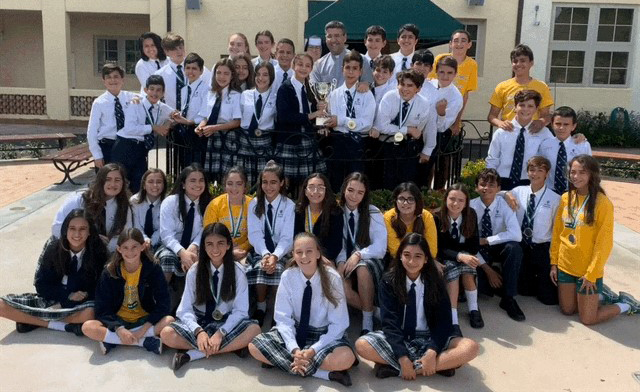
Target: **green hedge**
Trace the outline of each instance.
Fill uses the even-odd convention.
[[[640,147],[640,113],[632,112],[628,114],[628,121],[625,121],[625,117],[621,111],[613,121],[611,121],[611,115],[604,113],[592,113],[588,111],[578,111],[578,125],[576,129],[576,133],[581,133],[585,135],[592,147],[622,147],[629,148]]]

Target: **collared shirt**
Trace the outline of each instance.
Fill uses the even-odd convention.
[[[291,79],[291,83],[294,88],[298,102],[299,109],[299,113],[303,113],[303,108],[304,110],[302,103],[301,91],[304,85],[294,77]],[[307,91],[306,86],[305,88],[305,94],[307,98],[307,102],[312,92],[311,91]],[[309,101],[309,108],[311,111],[311,104]]]
[[[76,271],[78,271],[81,269],[83,261],[83,256],[85,252],[86,248],[83,248],[80,252],[76,253],[72,252],[74,251],[69,250],[69,254],[71,258],[72,259],[75,255],[77,258],[78,262]],[[64,274],[62,278],[61,282],[63,285],[67,285],[68,279],[68,275]]]
[[[458,64],[456,76],[453,82],[460,91],[462,95],[471,91],[477,90],[478,86],[478,67],[477,63],[473,58],[466,56],[463,62]],[[452,56],[452,53],[443,53],[435,56],[434,64],[437,64],[440,59],[446,56]],[[428,78],[433,79],[437,79],[435,67],[433,67],[432,71],[429,73]]]
[[[463,105],[463,98],[457,87],[452,83],[446,87],[440,87],[437,79],[426,81],[423,87],[424,90],[425,85],[431,85],[435,87],[432,101],[435,105],[439,101],[443,99],[447,100],[447,105],[444,116],[437,115],[437,128],[439,133],[444,132],[452,126],[455,122],[459,113],[462,109]]]
[[[554,192],[551,187],[544,186],[535,193],[535,201],[536,209],[534,213],[533,231],[532,242],[539,244],[551,241],[554,221],[555,217],[560,201],[560,195]],[[518,202],[518,209],[516,213],[519,225],[521,226],[528,207],[530,196],[532,192],[531,185],[519,186],[509,191],[514,195]]]
[[[144,90],[148,77],[152,75],[161,68],[169,63],[171,61],[166,57],[165,60],[143,60],[142,58],[136,63],[135,70],[135,74],[141,85],[140,94],[144,95]],[[157,67],[159,63],[160,68]]]
[[[411,69],[412,65],[412,61],[415,51],[410,54],[405,56],[399,51],[392,54],[391,55],[395,63],[395,66],[393,71],[392,78],[395,82],[397,73],[402,72],[402,67],[403,59],[406,58],[406,70]]]
[[[220,99],[222,99],[220,110],[216,124],[224,124],[237,119],[240,119],[242,115],[241,113],[240,104],[241,93],[234,90],[229,90],[229,87],[225,87],[221,93]],[[201,106],[200,110],[195,118],[196,124],[208,119],[219,95],[210,90],[209,91]]]
[[[487,168],[492,168],[496,169],[501,177],[509,178],[517,141],[520,131],[522,127],[515,118],[511,121],[514,126],[513,132],[502,129],[498,129],[494,134],[490,144],[486,161]],[[520,179],[527,179],[527,161],[532,157],[538,153],[538,149],[541,143],[546,139],[554,137],[547,127],[535,133],[531,133],[529,129],[531,122],[524,127],[525,146],[523,162]]]
[[[184,224],[180,215],[178,199],[179,195],[170,195],[162,201],[160,212],[160,235],[163,245],[177,255],[180,250],[184,249],[180,243],[181,237],[184,230]],[[199,206],[199,200],[194,200],[194,219],[191,238],[190,245],[194,245],[199,247],[202,231],[202,217]],[[192,201],[185,195],[184,198],[186,204],[184,210],[188,213]]]
[[[360,133],[368,133],[373,124],[376,108],[375,99],[373,95],[370,91],[363,93],[357,92],[357,82],[348,90],[345,83],[329,94],[329,114],[337,116],[338,123],[334,130],[345,133],[351,132]],[[348,128],[348,122],[351,118],[346,116],[347,106],[347,98],[346,91],[349,91],[353,100],[353,107],[355,114],[355,118],[356,126],[353,130]]]
[[[143,234],[145,240],[149,238],[146,234],[144,230],[147,212],[151,203],[147,197],[142,201],[138,203],[138,195],[133,195],[130,200],[133,216],[133,227],[139,229]],[[161,199],[157,199],[153,204],[154,206],[152,210],[153,236],[150,238],[152,246],[160,243],[160,212],[162,201]]]
[[[144,136],[152,133],[152,125],[161,125],[169,120],[174,109],[161,102],[152,105],[145,96],[139,104],[130,104],[125,112],[125,126],[117,132],[117,136],[140,141],[144,141]],[[147,125],[147,120],[151,123]]]
[[[160,69],[154,72],[155,75],[159,75],[163,77],[165,83],[164,94],[164,99],[166,104],[172,108],[176,108],[176,99],[177,93],[176,89],[177,73],[177,67],[178,65],[169,60],[168,63]],[[184,76],[185,85],[189,82],[184,71],[184,61],[181,65],[181,69]]]
[[[462,224],[463,220],[462,217],[462,213],[458,218],[454,220],[449,215],[449,231],[451,234],[453,227],[453,223],[455,222],[457,226],[458,231],[459,243],[463,243],[465,242],[465,238],[462,234]]]
[[[279,195],[271,202],[273,213],[273,229],[272,238],[273,242],[276,247],[273,253],[280,259],[291,250],[293,243],[293,230],[295,219],[295,203],[283,195]],[[268,206],[269,202],[265,199],[265,205],[264,212],[259,218],[255,212],[258,200],[255,198],[249,203],[248,219],[249,241],[253,246],[256,253],[263,256],[270,253],[265,244],[265,236],[270,234],[265,232],[265,219],[267,219]]]
[[[508,205],[502,197],[496,196],[494,200],[489,207],[489,211],[492,227],[492,235],[486,238],[490,246],[495,245],[511,241],[521,242],[522,235],[516,214]],[[482,238],[482,219],[486,207],[479,196],[470,202],[470,206],[476,211],[478,223],[479,236]]]
[[[393,83],[391,77],[385,84],[378,86],[374,85],[373,89],[377,107],[378,107],[383,97],[387,92],[392,90],[396,88],[397,86]]]
[[[210,79],[206,79],[204,74],[196,80],[183,87],[181,91],[181,103],[182,107],[179,111],[183,111],[188,100],[189,104],[188,110],[186,116],[187,119],[195,122],[198,113],[207,100],[207,95],[210,88]],[[191,94],[190,99],[188,99],[188,87],[191,87]]]
[[[256,57],[252,59],[252,64],[254,68],[257,67],[258,64],[266,62],[259,56]],[[271,63],[275,68],[278,63],[278,62],[275,58],[271,58],[267,61],[270,63]]]
[[[255,113],[255,106],[259,96],[262,96],[262,109],[260,119],[257,119],[258,125],[258,129],[265,130],[273,130],[276,117],[276,104],[277,92],[271,88],[261,94],[254,87],[254,89],[243,91],[241,99],[241,111],[242,115],[241,120],[241,126],[244,130],[249,128],[253,117]]]
[[[538,149],[537,155],[545,156],[551,163],[551,168],[548,173],[546,184],[553,189],[555,185],[555,171],[556,169],[558,152],[560,148],[560,140],[556,137],[543,140]],[[567,159],[567,165],[575,156],[583,154],[592,155],[592,150],[589,142],[587,141],[577,144],[572,137],[569,137],[561,143],[564,143]],[[567,171],[565,167],[565,172]]]
[[[348,49],[344,48],[340,54],[335,55],[330,52],[326,54],[316,61],[310,76],[311,83],[320,82],[324,82],[331,83],[335,78],[337,87],[344,83],[343,69],[343,58],[350,52]],[[363,61],[362,73],[361,80],[369,83],[373,81],[372,72],[369,63]]]
[[[219,266],[218,287],[216,309],[228,316],[222,327],[228,332],[234,328],[244,319],[249,319],[248,312],[249,307],[248,294],[248,285],[244,269],[238,263],[234,263],[235,273],[236,293],[235,298],[229,301],[223,301],[220,297],[220,292],[224,275],[224,265]],[[200,313],[205,313],[206,309],[206,303],[196,304],[196,284],[197,269],[195,265],[187,273],[185,281],[185,286],[181,301],[176,311],[176,316],[193,332],[200,327],[205,327],[198,324],[195,312],[196,310]],[[212,277],[216,269],[209,261],[210,278]]]
[[[371,242],[366,248],[359,249],[362,259],[382,259],[386,253],[387,243],[387,232],[383,215],[377,207],[370,205],[369,210],[370,218],[369,231],[369,235]],[[347,255],[347,241],[350,241],[349,224],[350,212],[354,214],[355,231],[354,235],[357,237],[359,217],[359,213],[358,208],[352,211],[344,205],[343,210],[344,217],[343,234],[343,247],[336,260],[337,263],[345,262],[351,255]],[[358,250],[356,245],[353,250]]]
[[[93,101],[87,131],[87,139],[91,153],[94,159],[103,159],[103,155],[99,143],[100,140],[105,139],[115,140],[117,131],[117,124],[115,114],[115,96],[107,91],[98,97]],[[137,95],[127,91],[121,91],[117,96],[125,114],[127,109],[131,104],[131,100]]]
[[[430,80],[425,80],[419,92],[419,96],[420,95],[429,101],[434,107],[435,109],[435,104],[437,101],[437,97],[438,93],[437,91],[437,87],[432,84]]]
[[[311,348],[318,352],[331,343],[342,338],[349,325],[349,318],[342,280],[338,273],[332,268],[326,268],[332,292],[338,301],[337,307],[332,304],[324,297],[319,272],[315,272],[311,279],[307,279],[299,267],[293,267],[285,270],[282,274],[276,297],[274,312],[274,319],[277,323],[275,327],[281,335],[289,352],[299,347],[296,341],[296,333],[295,324],[300,321],[304,289],[308,280],[310,281],[312,293],[309,322],[309,326],[317,328],[328,327],[327,333],[321,335],[319,339]]]
[[[405,279],[407,294],[411,288],[411,284],[415,283],[416,301],[416,331],[428,331],[426,316],[424,310],[424,298],[425,286],[423,282],[419,276],[414,282],[407,276]],[[404,319],[402,327],[404,328]]]
[[[284,73],[288,74],[287,75],[287,80],[294,78],[294,71],[292,67],[291,67],[286,71],[285,71],[281,68],[279,64],[278,64],[274,66],[275,68],[275,78],[271,88],[276,96],[280,87],[284,80]]]

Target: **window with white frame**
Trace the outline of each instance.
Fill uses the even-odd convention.
[[[478,64],[478,75],[482,77],[483,71],[484,53],[485,31],[485,22],[480,20],[460,20],[463,25],[463,29],[470,33],[472,45],[467,54],[467,55],[475,60]]]
[[[629,78],[632,67],[633,47],[632,39],[637,13],[635,8],[609,5],[563,5],[554,6],[550,47],[550,58],[547,74],[548,83],[578,86],[590,86],[625,87],[629,85]]]
[[[110,62],[116,63],[124,68],[126,74],[135,74],[135,67],[140,55],[139,39],[131,37],[95,37],[95,72],[99,75],[105,63]]]

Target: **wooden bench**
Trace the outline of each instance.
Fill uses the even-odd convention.
[[[42,160],[51,160],[56,168],[64,173],[64,177],[62,181],[55,184],[58,185],[62,184],[68,179],[73,185],[80,185],[73,181],[70,175],[71,173],[81,167],[91,163],[93,160],[92,155],[89,149],[88,144],[84,143],[84,144],[73,146],[40,158]]]
[[[20,134],[0,135],[0,143],[4,144],[9,143],[43,142],[56,141],[58,142],[58,149],[62,150],[66,145],[67,140],[75,139],[77,137],[72,133],[42,133],[38,134]],[[0,151],[10,151],[33,150],[51,149],[51,146],[37,147],[21,146],[21,147],[2,149]]]

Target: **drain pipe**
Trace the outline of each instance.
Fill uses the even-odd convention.
[[[166,24],[167,28],[167,32],[170,32],[172,28],[171,20],[172,14],[172,4],[171,0],[166,0],[167,19]]]

